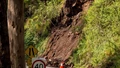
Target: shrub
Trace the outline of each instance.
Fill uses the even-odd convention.
[[[49,24],[51,23],[51,19],[54,18],[59,15],[61,7],[61,4],[62,6],[64,0],[51,0],[47,1],[47,5],[45,5],[45,3],[39,0],[35,1],[27,0],[23,1],[25,2],[25,8],[27,9],[25,15],[27,18],[26,17],[26,22],[24,28],[25,26],[25,39],[24,37],[25,41],[25,48],[26,48],[30,45],[34,45],[37,49],[38,47],[39,52],[43,52],[45,48],[45,44],[47,43],[46,41],[48,40],[49,30]],[[28,14],[26,13],[30,13],[28,12],[32,13],[32,15],[27,17],[26,15]],[[42,50],[42,51],[40,50],[41,48]]]
[[[85,21],[84,22],[85,26],[82,31],[83,31],[82,38],[83,36],[82,40],[80,40],[79,46],[75,52],[74,51],[73,57],[73,61],[75,65],[75,68],[87,68],[91,67],[98,68],[120,68],[120,59],[119,55],[120,45],[120,6],[120,1],[118,0],[95,0],[91,7],[89,9],[87,13],[84,18]]]

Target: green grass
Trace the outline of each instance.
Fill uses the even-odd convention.
[[[26,48],[31,45],[35,46],[39,51],[39,54],[43,53],[45,49],[48,38],[49,32],[50,34],[49,30],[50,29],[49,27],[50,22],[51,24],[51,19],[54,18],[59,15],[61,8],[63,4],[64,0],[51,0],[47,1],[47,5],[45,5],[45,3],[41,1],[38,0],[34,1],[28,0],[26,0],[24,1],[25,5],[25,9],[27,9],[25,15],[26,20],[24,28],[25,28],[25,39],[24,37],[25,41],[25,48]],[[27,16],[28,13],[30,16]],[[30,15],[31,14],[33,15]]]
[[[120,1],[118,0],[95,0],[91,7],[89,9],[87,13],[84,18],[85,21],[84,22],[85,25],[83,29],[82,40],[80,40],[79,47],[74,51],[73,56],[73,61],[75,65],[74,67],[77,68],[86,68],[90,67],[99,68],[107,68],[109,66],[109,68],[120,68],[120,56],[119,58],[120,52],[119,54],[120,48],[120,6]],[[109,63],[110,64],[112,65],[110,67]]]

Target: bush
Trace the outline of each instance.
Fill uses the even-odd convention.
[[[120,48],[120,6],[120,1],[118,0],[95,0],[91,7],[89,9],[84,19],[85,20],[84,22],[85,26],[82,31],[83,31],[82,37],[83,37],[79,44],[79,46],[75,52],[74,51],[73,57],[73,61],[75,65],[75,68],[87,68],[91,67],[98,68],[120,68],[120,56],[119,58],[120,52],[119,54]]]
[[[47,5],[45,5],[45,3],[39,0],[35,1],[27,0],[23,1],[25,2],[25,9],[29,9],[25,11],[27,12],[25,14],[26,18],[26,22],[24,28],[25,26],[25,48],[26,48],[31,45],[34,45],[37,49],[38,47],[38,49],[40,53],[44,51],[45,47],[46,42],[47,43],[49,32],[49,24],[51,23],[51,19],[54,18],[59,15],[61,7],[61,4],[62,6],[64,0],[55,0],[57,1],[51,0],[47,1]],[[31,13],[32,15],[27,17],[27,13],[28,14]],[[41,48],[42,50],[42,51],[40,50]]]

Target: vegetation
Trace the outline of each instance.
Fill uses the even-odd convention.
[[[82,37],[83,37],[81,41],[80,39],[79,47],[74,51],[73,56],[73,61],[75,65],[74,68],[92,68],[90,67],[99,68],[120,68],[120,51],[120,18],[120,0],[95,0],[91,7],[89,9],[87,13],[84,18],[84,23],[85,25],[82,31],[83,31]]]
[[[84,27],[82,31],[82,39],[80,40],[78,48],[75,50],[71,58],[75,66],[73,67],[76,68],[120,68],[120,52],[119,54],[120,48],[120,8],[120,0],[94,0],[94,2],[89,9],[87,13],[82,19],[83,19]],[[39,55],[45,51],[46,46],[45,46],[49,38],[49,32],[50,28],[49,26],[51,22],[51,18],[52,19],[59,15],[61,7],[63,6],[64,0],[50,0],[45,3],[46,2],[38,0],[34,1],[28,0],[24,0],[25,6],[25,39],[25,48],[26,48],[30,45],[34,45],[39,51]],[[76,26],[78,27],[73,27],[73,32],[79,31],[82,27],[83,26]]]
[[[24,0],[25,6],[25,12],[26,22],[24,28],[25,26],[25,39],[24,37],[25,41],[25,48],[26,48],[30,45],[34,45],[37,49],[38,47],[38,49],[40,53],[44,52],[45,46],[46,44],[45,43],[47,42],[49,33],[49,24],[51,23],[51,19],[54,18],[59,15],[60,11],[61,8],[64,0],[50,0],[46,2],[46,5],[44,1],[36,0],[38,1]]]

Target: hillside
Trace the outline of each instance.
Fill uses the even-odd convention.
[[[118,0],[93,0],[59,0],[53,1],[55,0],[43,1],[33,1],[25,0],[25,15],[26,19],[25,28],[25,45],[26,49],[29,45],[34,45],[39,51],[38,55],[36,56],[43,57],[47,56],[50,59],[54,59],[58,61],[64,61],[69,65],[74,64],[74,68],[120,68],[120,56],[119,58],[120,52],[119,54],[120,48],[120,37],[120,9],[120,1]]]
[[[86,11],[88,8],[91,2],[92,1],[75,1],[67,0],[62,8],[60,15],[60,16],[57,17],[52,19],[52,24],[50,25],[51,29],[50,38],[47,44],[47,48],[43,55],[44,56],[46,56],[51,59],[55,59],[59,60],[64,61],[68,60],[72,53],[75,48],[76,50],[76,48],[81,37],[82,30],[83,26],[82,19],[83,11]]]

